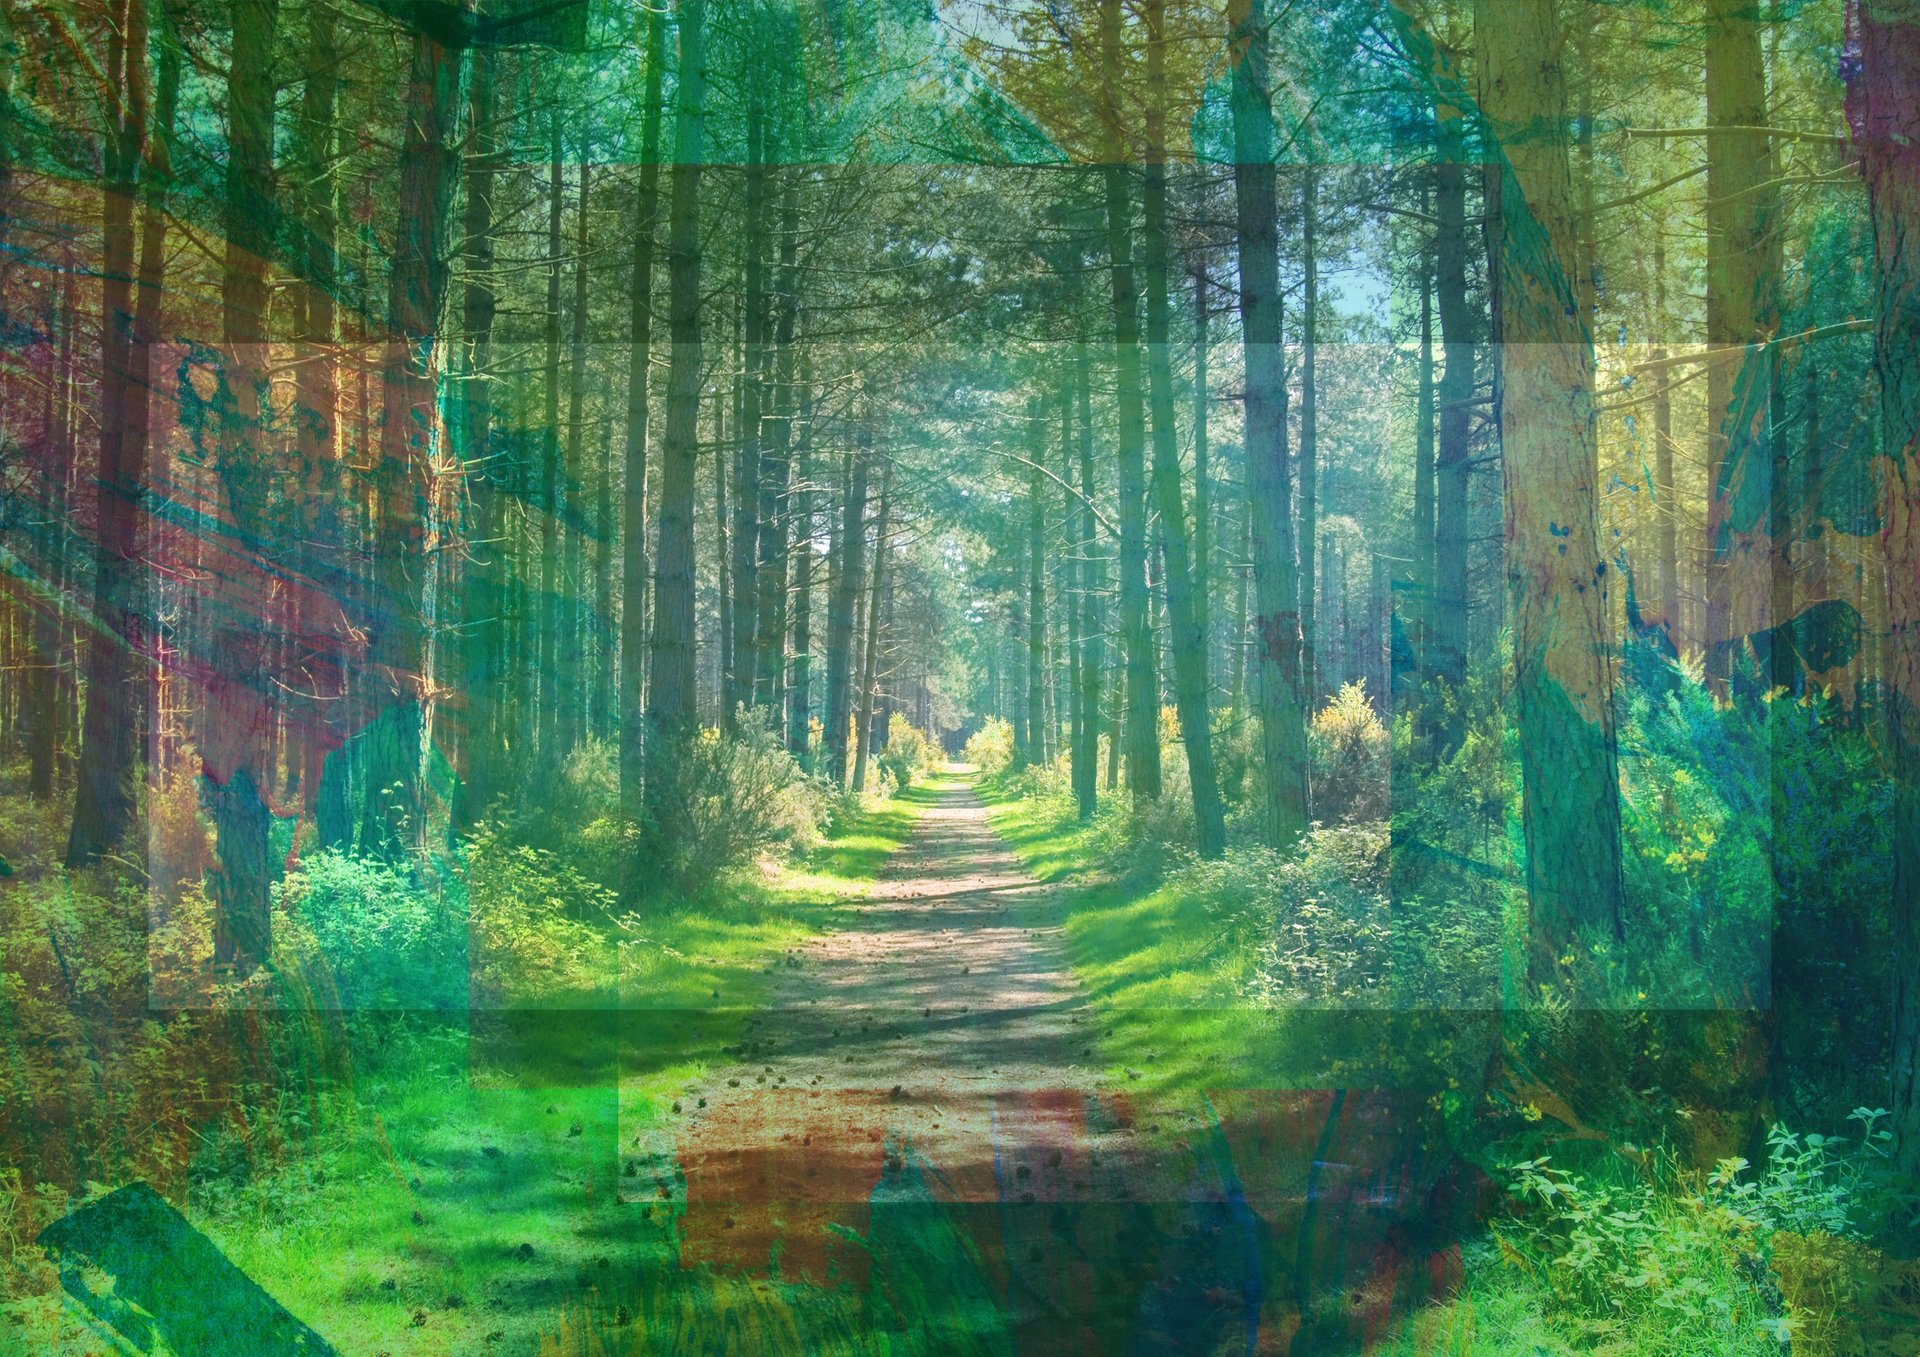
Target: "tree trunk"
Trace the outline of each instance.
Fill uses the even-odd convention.
[[[302,314],[302,363],[297,381],[298,463],[306,479],[306,530],[313,561],[308,573],[329,582],[343,595],[342,519],[339,508],[344,488],[339,455],[338,320],[334,299],[338,223],[337,180],[339,57],[335,8],[326,0],[311,0],[307,16],[307,60],[300,119],[305,190],[302,204],[307,234]],[[308,704],[299,771],[301,799],[315,808],[326,759],[345,735],[333,713],[345,703],[344,674],[331,674],[320,664],[305,682],[316,689],[327,681],[323,699]],[[309,649],[341,645],[336,622],[324,615],[296,619],[296,631]]]
[[[699,208],[705,68],[702,38],[705,0],[679,0],[680,63],[669,219],[669,329],[671,348],[662,457],[662,483],[649,718],[660,732],[678,737],[697,721],[695,631],[694,510],[701,372],[699,292],[701,265]]]
[[[1477,25],[1485,35],[1484,112],[1505,150],[1501,270],[1503,392],[1500,415],[1507,498],[1505,532],[1515,651],[1513,702],[1521,761],[1530,922],[1530,977],[1534,986],[1564,982],[1593,937],[1624,937],[1608,568],[1597,539],[1591,339],[1579,322],[1577,287],[1566,269],[1575,252],[1571,178],[1565,141],[1527,130],[1565,125],[1566,98],[1556,6],[1481,2]]]
[[[1681,638],[1678,563],[1678,508],[1674,486],[1674,444],[1672,426],[1671,383],[1665,368],[1660,369],[1654,396],[1655,481],[1659,519],[1657,531],[1656,595],[1670,640],[1678,647]],[[1653,320],[1656,342],[1649,357],[1657,363],[1667,358],[1666,329],[1669,323],[1665,297],[1665,259],[1663,239],[1656,233],[1652,263],[1655,287],[1655,311]]]
[[[1769,117],[1757,14],[1751,0],[1708,0],[1705,54],[1707,124],[1716,130],[1708,141],[1706,319],[1709,345],[1748,346],[1742,363],[1715,362],[1708,367],[1708,500],[1705,531],[1706,583],[1705,653],[1708,681],[1724,696],[1739,637],[1765,628],[1759,600],[1760,555],[1766,548],[1764,518],[1733,519],[1737,501],[1753,498],[1741,487],[1766,475],[1767,403],[1773,354],[1767,340],[1776,321],[1780,241],[1773,221],[1772,164],[1765,128]]]
[[[535,710],[539,756],[553,765],[558,758],[570,677],[563,675],[564,598],[569,591],[561,568],[559,533],[562,510],[560,420],[564,180],[560,112],[556,106],[550,113],[548,170],[543,388],[544,408],[541,431],[540,620],[538,630],[541,652],[538,674],[539,692]]]
[[[826,718],[824,736],[828,774],[839,786],[848,786],[848,737],[852,704],[853,634],[858,603],[863,587],[863,563],[868,470],[865,447],[847,452],[845,459],[845,496],[841,523],[833,545],[834,567],[828,614]]]
[[[1171,356],[1165,129],[1165,45],[1163,0],[1149,0],[1146,12],[1148,49],[1147,160],[1143,198],[1148,373],[1153,445],[1152,485],[1159,513],[1164,555],[1165,596],[1176,698],[1194,808],[1197,852],[1204,858],[1217,858],[1225,852],[1225,823],[1212,747],[1205,632],[1196,596],[1179,465]]]
[[[87,646],[85,697],[76,800],[65,858],[68,868],[88,867],[124,843],[134,819],[147,713],[144,692],[148,582],[144,573],[140,506],[147,487],[146,441],[127,437],[127,404],[131,387],[129,339],[134,323],[131,281],[135,267],[134,195],[146,128],[145,0],[123,0],[108,23],[107,80],[125,97],[104,142],[99,452],[95,491],[94,627]]]
[[[1155,641],[1150,620],[1147,575],[1145,432],[1139,326],[1139,304],[1133,264],[1129,183],[1131,171],[1122,161],[1126,152],[1115,133],[1104,169],[1105,229],[1110,269],[1118,411],[1117,437],[1120,605],[1126,671],[1125,750],[1129,791],[1137,801],[1156,800],[1161,793]],[[1120,81],[1120,0],[1100,0],[1099,22],[1107,99],[1117,100]],[[1106,115],[1117,126],[1121,113],[1110,107]]]
[[[1238,55],[1232,75],[1231,108],[1234,131],[1236,222],[1240,269],[1240,301],[1245,349],[1245,440],[1251,533],[1251,560],[1257,599],[1258,699],[1267,794],[1261,837],[1273,847],[1286,848],[1307,828],[1308,772],[1305,727],[1306,694],[1301,673],[1301,635],[1286,421],[1287,394],[1278,269],[1277,196],[1273,158],[1268,19],[1264,0],[1251,0],[1233,35]]]
[[[1415,273],[1420,294],[1414,441],[1413,512],[1405,563],[1396,573],[1389,610],[1394,635],[1389,650],[1388,694],[1392,710],[1410,710],[1417,734],[1431,729],[1434,706],[1426,691],[1434,579],[1434,504],[1435,400],[1431,253],[1422,251]],[[1412,792],[1406,760],[1395,759],[1391,769],[1396,804]],[[1423,208],[1429,195],[1422,191]]]
[[[883,463],[879,503],[874,540],[874,554],[860,689],[860,704],[856,730],[856,756],[850,786],[856,791],[864,791],[873,738],[873,724],[878,678],[878,660],[882,638],[881,612],[885,591],[893,462],[889,459]]]
[[[464,239],[467,279],[462,313],[468,348],[464,397],[464,456],[471,513],[465,596],[465,625],[467,722],[462,747],[465,774],[455,809],[455,824],[465,828],[476,824],[500,788],[497,779],[504,766],[499,727],[502,718],[500,622],[503,574],[506,566],[498,519],[500,495],[492,445],[491,350],[496,301],[491,278],[494,261],[492,205],[497,147],[494,126],[494,55],[488,50],[474,52],[469,97],[472,144],[466,171]]]
[[[560,695],[561,734],[559,751],[564,758],[587,727],[585,707],[590,683],[597,690],[612,658],[599,643],[585,603],[588,596],[585,543],[589,531],[584,501],[586,473],[584,411],[588,362],[587,331],[589,284],[589,219],[592,171],[583,145],[579,177],[569,360],[568,439],[566,459],[567,553],[567,584],[564,590],[563,613],[567,676]],[[592,666],[594,677],[581,673],[583,665]]]
[[[798,472],[800,487],[793,509],[798,530],[795,536],[795,587],[792,628],[793,663],[788,690],[787,747],[795,757],[804,759],[809,754],[811,709],[813,575],[815,568],[813,541],[815,529],[811,447],[812,409],[810,366],[802,364],[798,392],[799,423]]]
[[[231,59],[227,88],[228,136],[222,302],[226,387],[218,468],[234,533],[242,540],[270,541],[275,526],[268,510],[278,492],[273,455],[267,444],[269,264],[274,191],[273,136],[275,92],[271,76],[278,12],[276,0],[233,0]],[[217,866],[208,876],[215,911],[214,960],[248,975],[266,960],[270,944],[271,904],[266,852],[271,817],[262,797],[272,771],[274,712],[269,618],[247,616],[236,610],[215,617],[207,715],[200,733],[204,798],[214,825]]]
[[[1206,647],[1205,669],[1211,679],[1214,674],[1214,631],[1211,607],[1214,581],[1214,505],[1209,437],[1208,334],[1210,319],[1205,254],[1196,254],[1191,265],[1195,312],[1195,346],[1193,392],[1194,459],[1193,550],[1195,583],[1194,600],[1196,618]]]
[[[748,96],[742,223],[743,279],[742,307],[743,343],[740,377],[740,417],[736,433],[735,479],[731,489],[734,662],[724,721],[731,722],[738,707],[757,704],[756,679],[761,670],[758,616],[762,481],[765,473],[762,456],[766,346],[765,228],[766,172],[764,149],[764,114],[757,93]]]
[[[1079,412],[1078,447],[1078,473],[1082,498],[1079,540],[1083,559],[1080,607],[1083,648],[1080,666],[1081,706],[1084,713],[1083,744],[1075,751],[1074,782],[1079,814],[1089,820],[1097,809],[1105,650],[1105,591],[1107,586],[1103,546],[1098,537],[1094,512],[1095,488],[1090,362],[1085,345],[1076,345],[1073,384]]]
[[[1849,87],[1848,114],[1867,184],[1876,258],[1875,366],[1880,388],[1880,443],[1876,464],[1887,601],[1886,679],[1893,754],[1892,1010],[1891,1109],[1898,1169],[1909,1177],[1920,1172],[1920,230],[1920,5],[1911,0],[1880,0],[1855,11],[1862,68]]]
[[[639,182],[630,287],[628,373],[622,514],[622,585],[620,698],[616,721],[619,743],[621,806],[628,819],[638,819],[643,809],[646,722],[643,718],[647,647],[647,606],[650,562],[647,548],[649,396],[654,260],[658,206],[659,155],[663,74],[666,61],[664,7],[654,5],[647,10],[645,45],[647,68]]]
[[[1302,656],[1301,677],[1305,710],[1312,711],[1317,693],[1316,614],[1318,590],[1313,567],[1318,530],[1317,399],[1316,361],[1317,353],[1318,283],[1316,250],[1317,176],[1311,163],[1302,173],[1301,240],[1303,263],[1303,288],[1301,334],[1301,390],[1298,473],[1299,501],[1298,557],[1300,562],[1299,599]]]
[[[763,427],[763,456],[760,486],[759,598],[757,615],[759,671],[755,679],[756,697],[776,731],[781,729],[786,674],[789,508],[787,500],[791,475],[791,445],[795,331],[798,300],[798,209],[797,182],[790,179],[782,204],[780,232],[780,265],[775,284],[777,299],[770,366],[773,376],[770,405]]]
[[[1457,110],[1441,108],[1441,155],[1436,171],[1435,296],[1444,366],[1437,393],[1439,407],[1435,469],[1433,590],[1427,670],[1455,690],[1465,681],[1468,668],[1469,618],[1468,540],[1470,527],[1468,501],[1471,466],[1471,413],[1475,389],[1473,316],[1468,303],[1467,278],[1468,239],[1465,221],[1465,172]],[[1456,722],[1445,734],[1445,747],[1452,749],[1463,735]]]
[[[460,64],[458,55],[422,32],[413,38],[400,188],[399,223],[390,277],[383,371],[383,408],[375,486],[378,519],[373,607],[369,615],[372,686],[384,689],[385,708],[364,734],[367,785],[361,834],[362,848],[390,851],[424,841],[425,809],[422,769],[425,734],[425,693],[430,689],[424,585],[430,567],[427,549],[439,347],[435,339],[449,278],[444,242],[458,155],[450,144]]]
[[[1051,748],[1046,716],[1046,630],[1047,616],[1045,528],[1045,479],[1039,468],[1044,463],[1045,425],[1043,406],[1036,395],[1028,403],[1029,452],[1035,468],[1029,470],[1027,541],[1027,633],[1028,665],[1027,669],[1028,761],[1043,768],[1049,764]]]

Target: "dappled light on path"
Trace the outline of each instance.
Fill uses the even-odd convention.
[[[681,1267],[853,1288],[870,1310],[932,1352],[966,1347],[1027,1352],[1285,1350],[1304,1325],[1355,1339],[1379,1333],[1415,1299],[1449,1290],[1460,1271],[1456,1229],[1470,1211],[1466,1186],[1417,1094],[1189,1087],[1147,1090],[1100,1061],[1104,1016],[1074,981],[1063,922],[1067,893],[1033,882],[990,828],[971,786],[946,782],[870,899],[851,911],[845,927],[783,958],[780,1002],[749,1020],[732,1066],[714,1069],[680,1096],[680,1115],[623,1133],[625,1196],[679,1210]]]

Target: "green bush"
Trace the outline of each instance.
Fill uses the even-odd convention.
[[[988,717],[981,728],[968,737],[963,749],[963,761],[976,767],[984,776],[993,777],[1005,771],[1013,760],[1013,732],[1010,723],[1000,717]]]
[[[1794,1352],[1872,1351],[1815,1340],[1858,1331],[1818,1305],[1832,1302],[1832,1258],[1851,1261],[1849,1283],[1856,1292],[1873,1284],[1879,1258],[1859,1243],[1863,1219],[1872,1214],[1874,1184],[1882,1179],[1891,1135],[1878,1125],[1885,1111],[1858,1107],[1852,1116],[1864,1129],[1860,1143],[1773,1127],[1768,1134],[1768,1163],[1756,1174],[1744,1158],[1723,1158],[1708,1172],[1688,1169],[1670,1153],[1623,1149],[1583,1169],[1556,1165],[1548,1155],[1507,1164],[1502,1175],[1514,1212],[1493,1227],[1493,1237],[1506,1260],[1546,1284],[1539,1304],[1548,1319],[1573,1332],[1607,1336],[1614,1350],[1654,1354],[1776,1352],[1791,1337]]]
[[[323,851],[311,854],[275,887],[276,903],[304,927],[330,971],[340,1005],[346,1009],[430,1009],[448,1011],[464,1007],[467,999],[466,922],[433,891],[422,887],[405,872],[384,861]]]
[[[670,746],[663,745],[650,751],[648,800],[653,817],[639,835],[643,868],[657,886],[682,895],[696,895],[726,872],[743,867],[776,850],[802,850],[818,842],[829,811],[830,790],[806,774],[766,723],[748,712],[734,735],[709,727]]]
[[[1376,714],[1366,693],[1364,680],[1356,680],[1342,687],[1312,719],[1308,737],[1313,767],[1313,808],[1315,819],[1325,824],[1383,819],[1387,809],[1389,733]]]
[[[919,778],[937,771],[944,761],[942,751],[933,737],[913,726],[903,713],[893,712],[889,720],[886,744],[878,759],[880,767],[891,776],[896,790],[908,788]]]
[[[608,926],[619,921],[616,893],[580,874],[553,854],[507,838],[485,825],[467,845],[465,877],[469,939],[471,1003],[484,1008],[573,996],[602,989],[616,972]]]

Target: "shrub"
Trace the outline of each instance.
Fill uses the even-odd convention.
[[[1010,766],[1013,756],[1013,732],[1010,723],[1000,717],[989,717],[978,730],[968,737],[963,750],[963,761],[978,768],[983,775],[991,777],[1002,773]]]
[[[1312,719],[1309,741],[1314,773],[1314,807],[1317,818],[1326,824],[1383,819],[1387,808],[1389,735],[1366,694],[1364,680],[1355,680],[1341,688]]]
[[[735,735],[709,727],[670,746],[655,748],[649,762],[649,799],[654,819],[642,831],[642,859],[658,884],[681,894],[697,894],[725,872],[745,866],[776,849],[803,849],[817,842],[828,811],[828,790],[805,773],[769,727],[749,714]]]
[[[1859,1107],[1852,1116],[1865,1131],[1859,1145],[1815,1134],[1798,1135],[1776,1124],[1768,1133],[1768,1163],[1756,1174],[1744,1158],[1723,1158],[1709,1171],[1688,1170],[1667,1152],[1612,1154],[1585,1171],[1536,1158],[1505,1165],[1504,1176],[1515,1214],[1494,1228],[1494,1238],[1508,1260],[1549,1282],[1548,1313],[1586,1332],[1604,1327],[1620,1349],[1646,1353],[1777,1352],[1790,1336],[1794,1352],[1835,1353],[1880,1350],[1854,1318],[1870,1312],[1877,1292],[1900,1278],[1859,1236],[1860,1219],[1870,1211],[1872,1186],[1884,1170],[1890,1135],[1878,1125],[1885,1111]]]
[[[894,712],[889,719],[886,744],[878,759],[880,767],[891,775],[896,789],[908,788],[918,778],[938,770],[943,761],[941,750],[933,737],[913,726],[902,712]]]
[[[425,1008],[446,1011],[462,1008],[467,999],[466,930],[463,920],[439,896],[387,862],[332,852],[308,854],[299,869],[275,886],[276,902],[302,925],[329,967],[340,1005],[347,1009]]]
[[[616,915],[617,899],[613,892],[581,875],[549,852],[506,839],[490,827],[483,827],[468,844],[466,879],[471,1001],[478,1008],[575,995],[603,987],[616,972],[604,925]]]

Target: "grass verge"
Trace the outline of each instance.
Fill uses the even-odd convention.
[[[781,953],[834,926],[840,906],[863,895],[934,794],[923,787],[851,818],[810,854],[691,906],[651,916],[606,947],[607,964],[620,983],[575,1005],[496,1014],[359,1013],[348,1022],[353,1084],[316,1114],[333,1119],[292,1162],[254,1153],[243,1128],[211,1131],[192,1173],[185,1213],[238,1267],[345,1354],[438,1354],[548,1351],[592,1296],[632,1295],[635,1279],[654,1279],[631,1335],[644,1344],[656,1323],[684,1334],[688,1313],[750,1304],[769,1325],[805,1300],[736,1296],[717,1280],[679,1272],[672,1210],[621,1201],[622,1148],[668,1113],[675,1091],[727,1056],[748,1017],[771,998]],[[103,1346],[54,1295],[15,1302],[16,1323],[0,1325],[0,1351],[91,1351]],[[290,1068],[278,1082],[298,1088],[302,1073]],[[685,1285],[700,1295],[668,1296]]]

